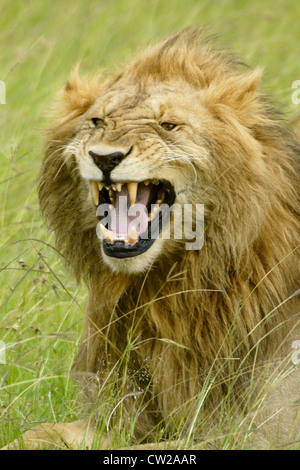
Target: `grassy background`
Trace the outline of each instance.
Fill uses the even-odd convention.
[[[0,364],[0,446],[36,423],[44,421],[67,421],[79,417],[74,401],[74,388],[67,375],[75,356],[80,337],[85,295],[84,285],[79,287],[69,278],[52,246],[53,238],[46,230],[40,218],[36,191],[37,176],[43,153],[41,129],[47,125],[45,115],[55,93],[65,83],[74,64],[81,60],[83,72],[105,68],[110,72],[116,71],[116,65],[125,61],[143,44],[190,25],[207,24],[211,26],[211,32],[221,34],[221,44],[234,50],[251,66],[265,65],[264,87],[282,103],[289,117],[300,111],[291,101],[291,83],[300,78],[299,50],[300,36],[300,4],[298,0],[226,0],[220,1],[200,0],[56,0],[49,2],[38,0],[0,0],[0,78],[6,82],[6,104],[0,104],[0,337],[6,344],[6,364]]]

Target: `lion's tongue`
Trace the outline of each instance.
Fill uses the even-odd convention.
[[[144,184],[139,184],[137,194],[136,203],[132,207],[130,203],[128,191],[126,183],[122,187],[122,191],[116,194],[116,198],[115,207],[112,213],[111,220],[111,230],[115,233],[117,238],[122,238],[129,239],[132,232],[132,228],[134,228],[137,236],[143,233],[147,230],[148,224],[147,204],[150,197],[150,190]]]

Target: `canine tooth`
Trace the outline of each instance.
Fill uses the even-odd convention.
[[[117,183],[116,186],[116,190],[119,192],[121,192],[122,187],[122,183]]]
[[[135,227],[132,227],[129,234],[128,240],[131,244],[132,243],[136,242],[138,238]]]
[[[114,207],[111,203],[109,206],[110,213],[112,213],[114,209]]]
[[[99,191],[98,184],[94,181],[93,180],[91,184],[93,200],[95,205],[98,206],[99,204]]]
[[[103,226],[103,224],[100,224],[100,229],[102,234],[107,241],[112,242],[114,238],[113,239],[114,232],[110,231]]]
[[[138,187],[138,183],[136,182],[130,182],[132,183],[127,183],[128,190],[130,202],[132,207],[135,204],[136,200],[137,191]]]
[[[102,190],[104,186],[102,183],[98,182],[98,185],[99,191],[103,191]]]
[[[163,201],[161,200],[163,199],[160,199],[155,202],[160,205],[161,205]]]

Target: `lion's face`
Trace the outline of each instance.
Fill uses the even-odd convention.
[[[144,270],[157,258],[167,244],[171,245],[173,241],[169,239],[170,209],[179,211],[184,204],[193,202],[193,195],[196,191],[197,179],[197,167],[208,155],[202,139],[199,124],[199,103],[195,102],[195,92],[191,93],[191,86],[183,82],[179,85],[183,94],[178,94],[178,83],[165,83],[157,84],[142,90],[136,85],[126,85],[121,82],[114,85],[98,98],[95,103],[87,112],[81,126],[72,142],[81,177],[88,183],[92,212],[97,207],[97,214],[102,223],[98,225],[97,232],[101,242],[104,260],[114,271],[137,272]]]
[[[264,218],[261,200],[265,198],[260,189],[266,182],[267,169],[261,128],[264,118],[258,121],[257,116],[261,109],[260,95],[257,89],[261,73],[255,70],[246,73],[236,70],[232,59],[210,49],[205,43],[199,48],[198,36],[188,32],[170,38],[144,52],[111,82],[84,80],[78,74],[72,75],[62,93],[62,115],[51,131],[44,166],[40,198],[44,214],[51,222],[61,245],[68,249],[68,258],[80,272],[87,256],[96,257],[100,251],[106,264],[115,272],[135,273],[146,271],[158,258],[163,264],[163,256],[172,261],[183,256],[187,240],[192,240],[199,205],[205,205],[205,240],[212,240],[209,230],[214,224],[221,240],[229,238],[232,252],[240,239],[246,246],[256,237],[256,228]],[[240,237],[230,236],[235,226]]]

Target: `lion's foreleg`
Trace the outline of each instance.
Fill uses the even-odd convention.
[[[25,432],[22,436],[6,446],[1,450],[15,450],[24,449],[28,450],[49,449],[91,449],[94,438],[94,429],[87,419],[81,419],[70,423],[44,423],[32,429]]]

